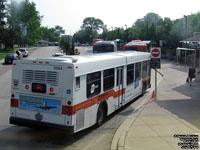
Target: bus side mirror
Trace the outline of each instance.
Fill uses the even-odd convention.
[[[19,51],[16,51],[17,56],[18,55],[20,61],[23,57],[22,53],[18,50]]]

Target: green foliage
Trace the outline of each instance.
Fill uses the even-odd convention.
[[[4,59],[6,55],[5,53],[0,53],[0,60]]]
[[[7,14],[6,14],[8,29],[15,32],[13,32],[17,38],[12,41],[15,44],[21,44],[19,45],[26,43],[32,45],[36,43],[40,38],[40,28],[41,16],[39,16],[39,12],[36,10],[36,6],[34,2],[29,2],[29,0],[24,0],[19,2],[12,0],[11,1],[11,3],[7,5]]]
[[[75,41],[79,41],[81,43],[92,43],[92,41],[93,39],[98,37],[98,31],[103,30],[104,34],[104,38],[105,37],[107,29],[106,30],[106,26],[104,26],[104,24],[102,20],[94,18],[95,17],[88,17],[84,19],[83,22],[82,27],[81,25],[81,30],[80,30],[74,34],[74,37]]]
[[[4,32],[5,40],[1,40],[8,46],[5,47],[12,47],[14,43],[23,46],[27,44],[31,45],[35,45],[38,41],[42,39],[45,40],[52,42],[59,42],[61,34],[64,34],[65,32],[61,26],[58,25],[54,27],[56,28],[41,27],[41,22],[42,16],[40,16],[38,11],[36,10],[36,6],[34,2],[30,2],[29,0],[15,1],[17,0],[11,0],[10,4],[7,5],[7,12],[6,16],[7,20],[7,27]],[[12,36],[11,34],[12,31]]]
[[[17,42],[21,41],[21,37],[22,38],[20,34],[16,30],[8,28],[4,28],[6,29],[0,27],[0,34],[1,32],[0,36],[0,40],[3,44],[4,42],[5,48],[6,51],[8,48],[13,48],[14,42],[15,41],[20,40]]]
[[[5,52],[5,49],[0,49],[0,60],[4,59],[7,53],[14,53],[16,51],[13,49],[7,49]]]
[[[68,54],[66,55],[70,54],[74,54],[74,45],[73,41],[72,36],[68,35],[65,35],[61,37],[60,44],[60,48],[63,49],[64,53]]]
[[[61,38],[60,39],[61,34],[64,34],[65,32],[61,26],[56,25],[54,28],[42,27],[40,28],[41,38],[41,39],[51,42],[59,42]]]
[[[149,23],[149,24],[153,23],[157,25],[159,25],[159,24],[162,19],[158,14],[154,13],[149,13],[145,16],[144,17],[143,19],[145,23]]]
[[[89,30],[80,30],[74,34],[74,37],[75,41],[79,41],[81,43],[92,43],[93,37],[93,36]]]

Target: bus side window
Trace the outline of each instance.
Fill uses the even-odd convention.
[[[117,81],[116,85],[119,86],[119,72],[121,74],[120,85],[122,85],[123,78],[122,80],[123,76],[123,73],[122,68],[121,70],[117,70]]]
[[[142,62],[142,79],[146,78],[147,76],[147,61],[143,61],[145,62]]]
[[[140,80],[141,78],[141,62],[137,63],[136,62],[135,75],[135,80]]]
[[[76,77],[76,89],[79,89],[80,87],[80,77]]]
[[[114,77],[114,68],[112,69],[104,70],[103,77],[103,82],[104,88],[103,86],[104,91],[106,91],[113,88],[114,86],[114,80],[115,82]]]
[[[99,71],[97,72],[91,73],[87,75],[87,98],[89,98],[99,94],[101,91],[101,72]]]
[[[129,85],[133,83],[134,79],[134,64],[131,64],[127,66],[127,85]]]

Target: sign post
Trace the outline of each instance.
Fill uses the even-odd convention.
[[[152,67],[155,71],[155,100],[157,100],[157,68],[161,68],[161,62],[160,64],[161,55],[161,51],[160,47],[153,47],[150,49],[151,53],[151,69]]]

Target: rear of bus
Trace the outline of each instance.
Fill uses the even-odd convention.
[[[147,49],[147,45],[145,43],[141,42],[130,42],[125,45],[124,46],[124,51],[136,51],[147,52],[148,50]]]
[[[99,41],[105,41],[102,39],[93,39],[92,49],[93,47],[94,49],[94,44]]]
[[[13,65],[12,73],[11,90],[11,100],[10,119],[10,123],[13,124],[34,127],[52,127],[65,129],[69,129],[69,132],[74,132],[73,124],[72,120],[72,113],[73,85],[73,66],[69,64],[60,61],[40,59],[28,60],[15,61]]]
[[[94,45],[93,49],[93,53],[101,53],[116,52],[117,51],[117,47],[114,41],[99,41],[101,42],[96,42]]]

